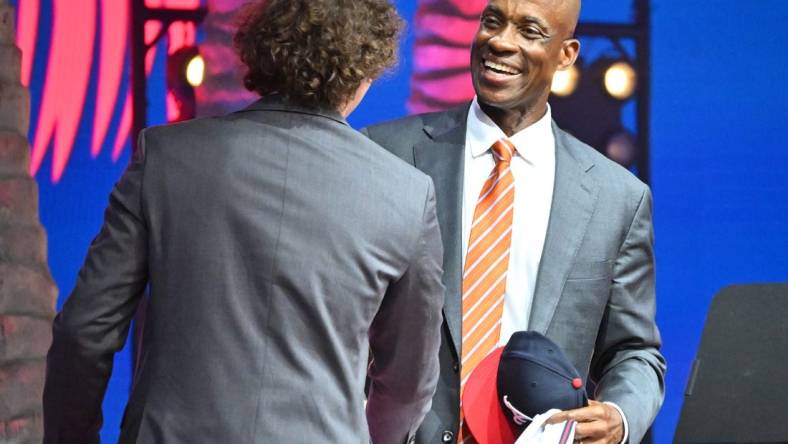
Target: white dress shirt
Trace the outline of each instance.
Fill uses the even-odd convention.
[[[547,112],[539,121],[509,138],[517,150],[510,163],[515,185],[512,237],[499,345],[505,345],[513,333],[528,328],[533,296],[550,214],[555,174],[555,142],[551,124],[551,112],[548,104]],[[484,113],[475,98],[468,114],[465,147],[462,222],[463,237],[462,250],[464,265],[475,207],[485,180],[493,170],[495,163],[491,149],[494,142],[506,136],[502,130]]]
[[[555,142],[552,126],[551,110],[548,103],[545,115],[538,121],[508,138],[517,150],[510,163],[515,185],[514,209],[512,235],[499,345],[504,346],[514,332],[528,329],[535,286],[550,215],[555,178]],[[483,185],[495,166],[495,162],[491,149],[494,142],[507,136],[481,109],[474,98],[468,115],[465,147],[462,222],[462,262],[464,267],[475,207]],[[607,402],[617,410],[622,417],[624,429],[623,443],[628,440],[628,423],[622,410],[615,403]]]

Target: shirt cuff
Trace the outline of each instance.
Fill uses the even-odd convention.
[[[628,442],[628,424],[627,419],[622,409],[616,404],[612,402],[607,402],[607,401],[603,403],[610,405],[616,409],[620,415],[622,419],[624,431],[623,437],[621,443],[623,444]]]

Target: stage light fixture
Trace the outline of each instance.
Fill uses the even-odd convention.
[[[178,86],[185,84],[192,87],[196,87],[200,85],[204,79],[205,67],[205,61],[201,56],[197,47],[193,46],[181,48],[169,55],[167,63],[167,69],[168,83],[172,86]]]
[[[621,100],[625,100],[631,97],[635,91],[637,80],[637,76],[632,66],[628,62],[618,61],[609,66],[604,74],[604,86],[608,94],[612,97]]]
[[[566,97],[574,93],[579,83],[580,71],[574,64],[565,70],[557,71],[554,75],[551,87],[551,92],[555,95],[561,97]]]
[[[170,121],[180,121],[195,118],[196,110],[195,88],[201,84],[204,76],[204,63],[197,47],[192,46],[181,48],[169,55],[167,62],[167,86],[171,101],[175,106],[174,115],[168,117]]]
[[[188,83],[193,87],[199,87],[202,83],[204,79],[205,69],[205,61],[201,55],[197,54],[188,61],[186,68],[186,78]]]

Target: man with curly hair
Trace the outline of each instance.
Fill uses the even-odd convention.
[[[402,22],[386,0],[270,0],[248,6],[234,41],[247,70],[245,85],[263,98],[236,114],[144,129],[132,163],[111,194],[102,229],[93,242],[75,288],[54,323],[54,339],[49,354],[44,398],[46,443],[96,443],[101,425],[101,403],[116,352],[123,347],[131,320],[146,286],[150,288],[138,368],[122,424],[121,443],[373,443],[404,443],[411,439],[429,407],[437,379],[443,287],[441,283],[442,250],[431,179],[350,128],[345,119],[362,99],[372,80],[395,61],[396,41]],[[364,382],[367,374],[371,380],[365,414]]]

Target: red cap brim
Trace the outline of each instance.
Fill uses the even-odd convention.
[[[502,410],[497,388],[497,374],[503,347],[499,347],[482,360],[473,371],[465,385],[462,397],[462,408],[466,422],[474,437],[479,444],[513,444],[522,430],[510,422]]]

